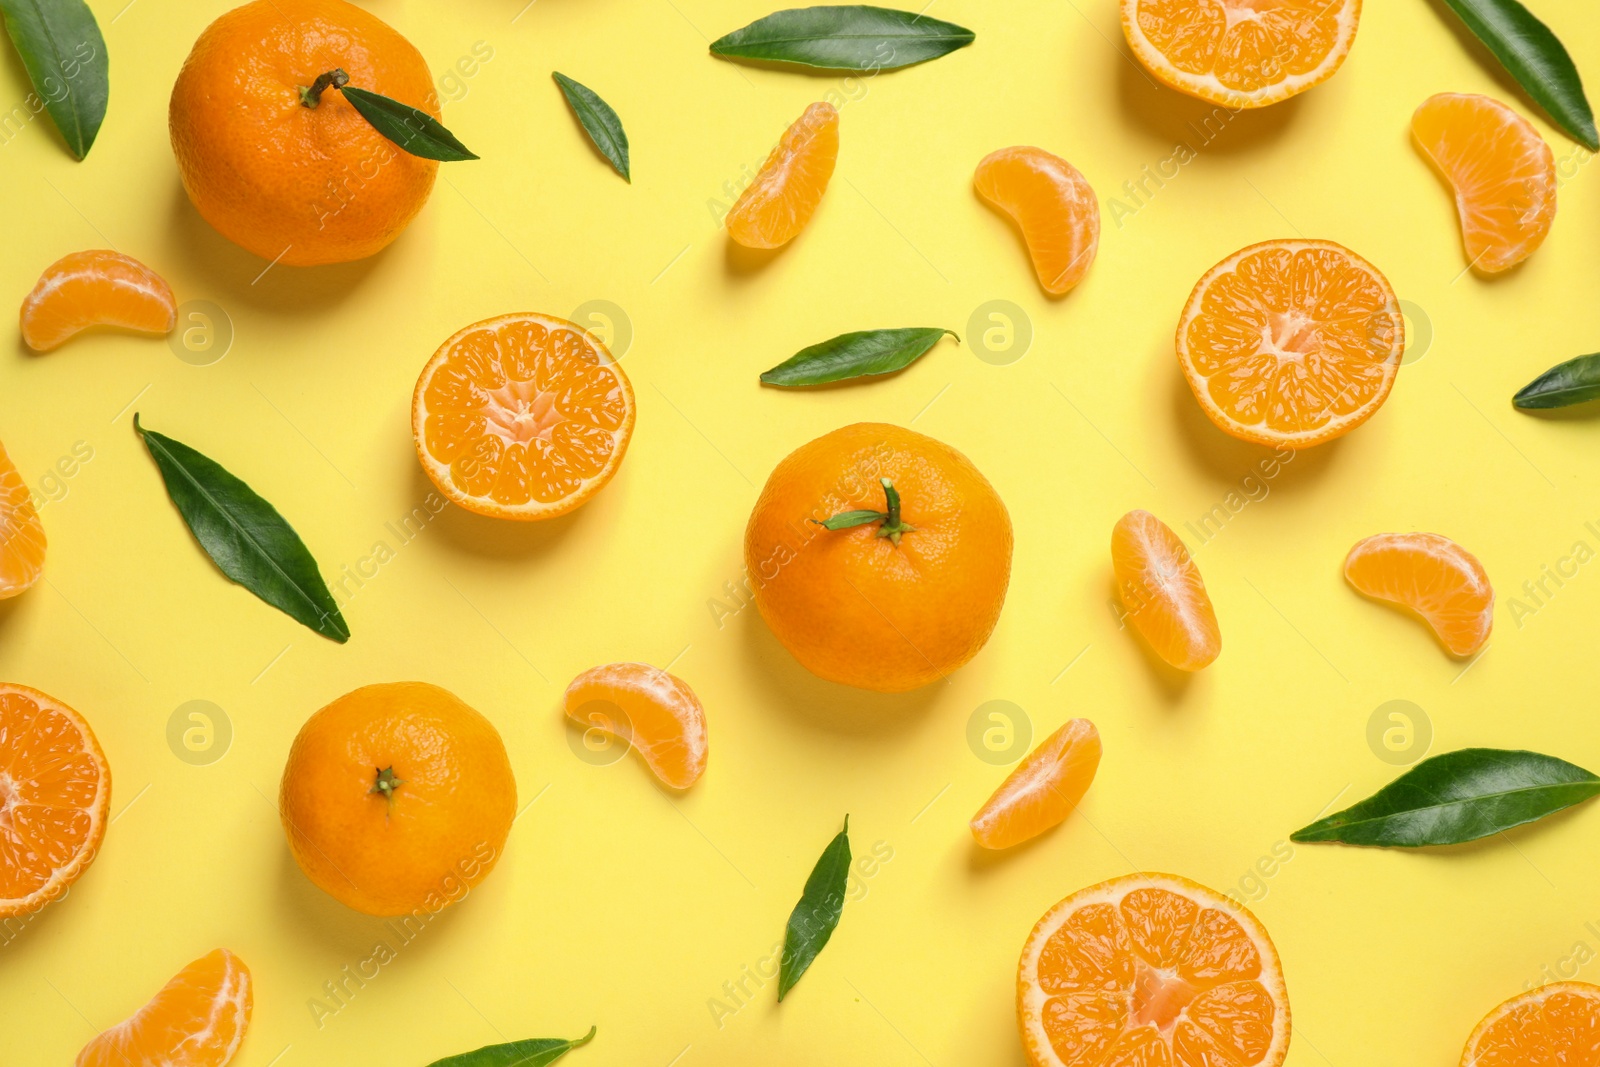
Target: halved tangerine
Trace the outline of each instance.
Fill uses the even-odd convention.
[[[1093,781],[1103,751],[1098,731],[1090,719],[1071,719],[1025,757],[972,819],[969,825],[978,844],[987,849],[1004,849],[1031,839],[1065,821]]]
[[[507,314],[467,326],[445,341],[422,370],[413,396],[412,423],[414,441],[423,470],[447,498],[477,514],[520,520],[540,520],[566,514],[587,501],[613,477],[626,452],[635,420],[634,398],[629,380],[598,338],[571,322],[538,312]]]
[[[34,585],[42,576],[46,550],[46,538],[31,492],[0,443],[0,599],[5,599],[19,594]]]
[[[253,995],[250,972],[241,960],[228,950],[218,949],[184,967],[144,1007],[123,1022],[102,1032],[85,1046],[76,1059],[76,1067],[223,1067],[234,1058],[245,1036],[252,1015]]]
[[[1123,516],[1114,527],[1111,545],[1115,583],[1128,620],[1164,661],[1180,670],[1197,671],[1214,662],[1221,649],[1220,629],[1203,580],[1185,545],[1173,530],[1148,511],[1134,510]]]
[[[839,118],[834,106],[825,102],[814,103],[791,125],[766,159],[756,177],[735,202],[724,221],[731,238],[739,244],[755,249],[772,249],[786,244],[801,232],[814,214],[830,182],[839,151]]]
[[[1472,554],[1447,537],[1430,533],[1385,533],[1363,539],[1350,550],[1343,571],[1350,584],[1363,594],[1407,607],[1429,624],[1448,652],[1457,657],[1472,656],[1488,642],[1493,622],[1493,590],[1483,566]]]
[[[1092,264],[1097,250],[1100,227],[1099,211],[1094,191],[1081,173],[1066,160],[1036,147],[1018,146],[997,150],[981,160],[974,177],[977,193],[1009,216],[1021,230],[1041,286],[1052,295],[1062,295],[1079,283]]]
[[[1583,982],[1559,982],[1536,988],[1508,999],[1487,1014],[1472,1031],[1462,1052],[1461,1067],[1600,1067],[1600,986]]]
[[[654,775],[667,786],[680,790],[690,788],[705,771],[708,755],[708,734],[703,705],[688,684],[663,670],[641,663],[622,662],[592,668],[575,677],[565,693],[565,714],[584,728],[601,731],[634,748]]]
[[[176,326],[176,301],[169,284],[151,269],[131,257],[109,250],[90,250],[70,254],[48,266],[21,306],[20,325],[23,341],[36,352],[54,349],[81,331],[96,326],[109,326],[153,334],[167,334]]]

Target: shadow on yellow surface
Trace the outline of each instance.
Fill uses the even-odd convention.
[[[1229,155],[1271,150],[1280,136],[1295,119],[1305,94],[1262,108],[1233,110],[1160,85],[1134,58],[1126,56],[1119,68],[1116,98],[1124,118],[1165,147],[1185,145],[1192,151]]]

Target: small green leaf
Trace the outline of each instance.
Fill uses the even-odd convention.
[[[1364,801],[1294,832],[1292,842],[1336,842],[1354,845],[1410,848],[1461,843],[1483,837],[1541,818],[1600,794],[1600,776],[1559,759],[1530,751],[1469,748],[1426,759]]]
[[[955,332],[940,328],[899,328],[847,333],[801,350],[789,359],[761,374],[760,381],[766,384],[784,387],[819,385],[862,376],[886,374],[903,369],[928,351],[946,334],[959,340]]]
[[[274,507],[219,464],[183,443],[142,427],[136,412],[133,424],[156,463],[171,499],[198,542],[225,575],[271,605],[324,636],[343,644],[351,634],[309,551],[295,531]]]
[[[834,515],[826,520],[810,520],[831,531],[847,529],[877,521],[878,522],[887,521],[888,517],[887,513],[869,510],[853,510]]]
[[[1513,406],[1525,410],[1559,408],[1600,398],[1600,352],[1574,358],[1550,368],[1516,393],[1513,398]]]
[[[1550,29],[1517,0],[1444,0],[1449,7],[1483,43],[1531,97],[1568,134],[1592,150],[1600,150],[1600,136],[1578,72],[1568,52]]]
[[[865,5],[840,5],[779,10],[713,42],[710,52],[721,57],[790,64],[814,68],[868,72],[897,69],[930,60],[971,44],[976,36],[969,29],[912,12]]]
[[[340,90],[358,112],[381,134],[412,155],[442,161],[474,160],[480,158],[466,148],[448,129],[426,112],[366,89],[345,85]]]
[[[618,116],[606,102],[589,88],[559,72],[553,72],[553,76],[582,126],[596,147],[622,177],[631,183],[628,139]]]
[[[84,159],[95,140],[105,116],[109,94],[108,54],[99,26],[85,0],[0,0],[5,26],[20,55],[34,89],[75,157]]]
[[[778,999],[780,1003],[827,944],[839,922],[844,904],[851,854],[848,838],[848,814],[843,828],[824,850],[807,880],[801,897],[789,917],[780,968]]]
[[[559,1059],[571,1050],[586,1044],[594,1038],[598,1028],[592,1026],[586,1035],[575,1040],[555,1039],[529,1039],[483,1047],[473,1051],[440,1059],[431,1063],[427,1067],[545,1067]]]

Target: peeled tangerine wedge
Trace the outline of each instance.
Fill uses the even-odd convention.
[[[1365,538],[1351,549],[1344,566],[1345,577],[1361,594],[1406,606],[1428,622],[1448,652],[1457,657],[1472,656],[1488,642],[1492,628],[1493,590],[1484,568],[1474,556],[1448,538],[1432,533],[1387,533]]]
[[[567,716],[584,727],[615,737],[636,750],[652,773],[664,784],[679,791],[691,787],[705,771],[708,755],[708,736],[704,710],[698,698],[686,683],[663,670],[641,663],[617,663],[589,669],[575,678],[566,691],[565,706]]]
[[[1029,754],[969,822],[978,845],[990,849],[1005,849],[1030,839],[1063,822],[1079,802],[1093,781],[1103,751],[1097,728],[1088,719],[1074,719],[1067,722]]]
[[[1551,1064],[1566,1067],[1595,1067],[1600,1058],[1600,986],[1583,982],[1557,982],[1512,997],[1488,1013],[1470,1034],[1463,1051],[1459,1067],[1544,1067]]]
[[[1096,256],[1100,229],[1099,210],[1094,192],[1082,174],[1065,160],[1036,147],[1019,146],[997,150],[981,160],[975,175],[975,187],[982,197],[1012,218],[1021,231],[1041,286],[1052,295],[1063,295],[1081,281]]]
[[[96,1036],[78,1055],[75,1067],[222,1067],[233,1059],[243,1040],[251,1018],[253,997],[250,973],[239,957],[224,949],[218,949],[186,966],[134,1015]]]
[[[1427,99],[1412,116],[1412,132],[1417,143],[1454,190],[1465,250],[1471,266],[1486,272],[1502,272],[1531,255],[1543,243],[1555,216],[1557,182],[1552,150],[1536,129],[1513,110],[1488,96],[1442,92]]]
[[[773,249],[788,243],[805,228],[825,193],[834,170],[839,150],[839,116],[834,107],[824,101],[810,105],[800,118],[791,125],[769,155],[752,183],[745,189],[726,216],[725,223],[730,237],[740,245],[757,249]]]
[[[46,537],[29,489],[0,444],[0,600],[16,596],[36,583],[42,575],[46,549]]]
[[[109,250],[93,250],[69,254],[48,267],[21,306],[20,323],[24,343],[38,352],[56,348],[81,331],[96,326],[111,326],[152,334],[167,334],[176,326],[176,302],[170,286],[152,270],[131,257]]]
[[[1143,873],[1125,876],[1085,888],[1055,905],[1035,926],[1022,951],[1017,984],[1019,1028],[1030,1067],[1280,1067],[1290,1040],[1290,1010],[1279,958],[1267,931],[1249,911],[1208,888],[1174,874]]]
[[[1123,516],[1114,527],[1111,546],[1116,587],[1128,620],[1164,661],[1180,670],[1196,671],[1210,664],[1220,654],[1221,642],[1217,619],[1198,569],[1178,535],[1148,511],[1134,510]]]

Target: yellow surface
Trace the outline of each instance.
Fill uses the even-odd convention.
[[[744,0],[537,0],[412,0],[374,2],[443,76],[481,41],[494,55],[446,93],[445,121],[484,160],[444,166],[430,206],[390,251],[354,267],[271,271],[212,232],[184,199],[166,138],[166,95],[191,42],[224,3],[93,0],[113,58],[111,113],[87,163],[74,163],[41,119],[0,147],[5,233],[0,290],[19,303],[44,265],[70,250],[111,244],[160,270],[180,296],[224,307],[237,333],[227,358],[204,368],[180,362],[162,340],[87,336],[44,358],[10,345],[0,388],[0,438],[47,503],[48,583],[0,607],[0,677],[46,689],[90,718],[114,766],[116,823],[79,887],[0,947],[0,1061],[7,1067],[66,1064],[94,1031],[126,1017],[184,963],[221,944],[243,956],[257,981],[256,1016],[239,1065],[417,1064],[500,1039],[601,1032],[572,1065],[1020,1064],[1012,1007],[1016,954],[1035,919],[1067,892],[1136,867],[1177,872],[1248,897],[1281,948],[1296,1024],[1289,1064],[1451,1064],[1480,1015],[1543,974],[1600,978],[1598,810],[1582,809],[1485,845],[1420,854],[1278,844],[1323,809],[1367,794],[1397,773],[1367,746],[1368,717],[1386,700],[1412,700],[1432,719],[1434,752],[1469,745],[1528,747],[1600,768],[1592,695],[1600,564],[1587,563],[1530,614],[1509,600],[1584,543],[1600,549],[1600,423],[1515,414],[1509,395],[1547,365],[1596,348],[1600,180],[1572,143],[1536,116],[1568,176],[1550,240],[1521,270],[1492,282],[1465,275],[1451,199],[1407,140],[1410,111],[1436,90],[1487,91],[1532,114],[1427,0],[1372,2],[1343,71],[1292,102],[1231,118],[1207,144],[1197,132],[1210,108],[1152,85],[1125,56],[1112,0],[942,0],[930,13],[975,28],[977,45],[928,65],[865,80],[756,70],[710,59],[705,42],[780,5]],[[1017,540],[1010,598],[989,647],[945,685],[886,699],[811,680],[726,591],[741,579],[741,529],[766,472],[803,440],[864,418],[908,423],[965,451],[1011,507]],[[447,686],[496,721],[507,740],[525,805],[499,869],[463,904],[440,915],[318,1026],[310,1002],[395,935],[323,897],[292,865],[272,802],[290,738],[314,709],[359,684],[414,677]],[[630,454],[613,484],[576,515],[530,529],[444,510],[406,544],[389,528],[428,495],[409,440],[408,405],[416,373],[439,341],[470,321],[521,308],[566,315],[591,299],[625,308],[635,335],[624,360],[641,409]],[[1171,328],[1195,278],[1244,243],[1299,234],[1341,241],[1375,262],[1432,323],[1433,341],[1368,425],[1239,490],[1262,451],[1223,438],[1196,408],[1172,356]],[[184,531],[131,427],[131,410],[241,474],[295,523],[332,581],[386,544],[393,553],[347,601],[348,646],[321,639],[222,579]],[[601,769],[575,758],[559,713],[562,686],[581,669],[621,658],[673,664],[709,709],[711,768],[685,798],[665,798],[633,758]],[[1074,714],[1097,721],[1106,756],[1079,813],[1039,843],[996,858],[975,852],[965,822],[1004,775],[968,750],[968,716],[990,699],[1023,707],[1039,737]],[[1109,609],[1109,529],[1132,507],[1150,508],[1190,539],[1222,621],[1224,653],[1202,676],[1179,682],[1158,671]],[[1419,624],[1345,588],[1339,563],[1360,536],[1409,528],[1445,532],[1480,556],[1501,594],[1493,646],[1465,673]],[[1043,298],[1015,234],[971,192],[971,169],[990,150],[1018,142],[1055,150],[1085,172],[1107,211],[1098,262],[1063,301]],[[807,233],[761,266],[729,254],[711,213],[807,104],[835,92],[844,145],[832,187]],[[780,1010],[772,982],[718,1025],[709,1002],[769,956],[812,863],[848,811],[857,854],[893,854],[857,887],[834,941]],[[804,395],[757,388],[758,371],[845,329],[942,325],[962,332],[898,378]],[[591,85],[617,108],[634,145],[634,185],[623,184],[585,144],[549,74],[555,68]],[[224,708],[235,734],[225,758],[204,767],[181,762],[166,742],[173,709],[198,698]],[[967,319],[986,300],[1011,300],[1032,319],[1032,350],[1006,367],[975,359]],[[1537,7],[1600,85],[1591,14],[1579,0],[1541,0]],[[1107,200],[1182,143],[1196,156],[1117,226]],[[1238,491],[1235,515],[1204,545],[1185,527]],[[26,96],[20,63],[0,60],[0,102]],[[80,441],[93,455],[58,483],[44,478]]]

